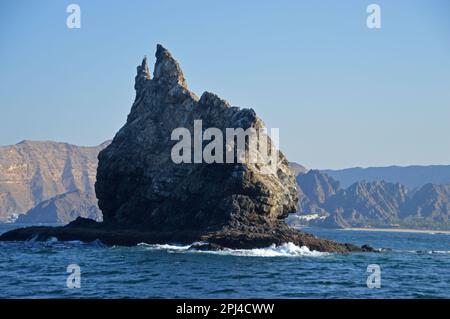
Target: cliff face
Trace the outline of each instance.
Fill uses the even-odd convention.
[[[346,189],[341,191],[325,205],[329,211],[338,215],[342,218],[349,224],[355,226],[363,226],[372,222],[376,221],[381,224],[387,224],[395,222],[398,218],[401,208],[408,198],[406,188],[399,184],[394,184],[380,181],[374,182],[360,182],[352,185]]]
[[[304,195],[316,203],[321,204],[325,203],[329,198],[337,194],[340,190],[340,186],[338,182],[323,174],[316,170],[312,170],[307,173],[302,175],[297,178],[298,184]]]
[[[280,160],[275,174],[262,174],[258,165],[247,162],[234,164],[218,163],[175,163],[171,157],[172,148],[178,142],[171,139],[172,132],[177,128],[187,128],[194,137],[194,121],[201,120],[203,132],[210,128],[216,128],[225,134],[227,128],[250,128],[261,129],[264,125],[252,109],[233,107],[226,101],[207,91],[199,98],[189,91],[180,66],[166,49],[159,45],[156,54],[156,61],[152,79],[150,74],[146,58],[138,69],[136,80],[136,98],[126,124],[117,134],[111,144],[99,154],[99,161],[96,190],[105,223],[121,227],[136,227],[148,230],[219,230],[225,226],[243,229],[259,225],[272,225],[296,210],[297,195],[295,179],[284,156],[280,153]]]
[[[48,200],[42,202],[24,214],[19,216],[17,223],[37,224],[40,223],[54,223],[67,224],[79,217],[89,218],[94,220],[101,221],[102,217],[101,211],[98,209],[97,200],[94,194],[90,193],[83,193],[77,190],[77,191],[70,192],[55,196]]]
[[[403,218],[411,221],[411,223],[416,223],[420,225],[432,224],[434,227],[445,226],[445,228],[450,228],[450,184],[444,185],[437,185],[429,183],[425,185],[413,194],[410,200],[402,207],[401,216]]]
[[[41,202],[57,195],[72,191],[79,190],[85,193],[93,194],[97,165],[97,153],[107,145],[105,143],[96,147],[81,147],[64,143],[50,142],[24,141],[18,144],[10,146],[0,146],[0,222],[8,220],[12,214],[19,214],[24,213]]]
[[[325,174],[323,174],[316,170],[311,170],[303,174],[299,174],[297,178],[299,197],[299,204],[298,202],[299,211],[303,212],[307,212],[310,214],[326,214],[326,207],[323,205],[333,196],[342,190],[341,189],[339,183]]]

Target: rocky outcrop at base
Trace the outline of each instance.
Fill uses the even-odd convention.
[[[193,243],[193,248],[198,250],[242,249],[265,248],[273,244],[280,245],[290,242],[300,246],[305,246],[314,251],[343,253],[356,252],[374,252],[375,250],[369,246],[365,245],[361,247],[351,244],[341,244],[331,240],[321,239],[313,235],[294,230],[283,223],[273,230],[259,229],[255,232],[237,229],[225,229],[215,232],[206,232],[190,230],[180,231],[153,231],[149,232],[132,229],[113,230],[106,228],[104,224],[80,217],[65,227],[53,227],[37,226],[16,229],[0,235],[0,241],[46,241],[52,238],[56,238],[60,241],[74,241],[93,242],[99,240],[106,245],[134,246],[141,243],[153,244],[174,243],[188,245]]]

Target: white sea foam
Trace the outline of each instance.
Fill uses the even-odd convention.
[[[329,254],[312,250],[305,246],[298,246],[292,243],[286,243],[279,246],[273,245],[269,247],[264,248],[248,249],[241,249],[233,250],[229,249],[218,251],[213,251],[210,253],[229,255],[238,256],[261,257],[294,257],[309,256],[314,257],[325,256]]]
[[[151,244],[141,243],[137,246],[145,247],[149,249],[158,250],[180,251],[184,251],[188,250],[191,246],[192,245],[188,245],[162,244]]]
[[[179,252],[200,253],[222,255],[240,256],[249,257],[300,257],[304,256],[311,257],[316,257],[329,255],[329,253],[320,252],[312,250],[305,246],[298,246],[292,243],[286,243],[278,246],[274,245],[265,248],[247,249],[226,249],[213,251],[189,249],[198,242],[191,245],[175,245],[163,244],[151,245],[142,243],[137,246],[145,247],[152,250],[166,250],[170,252]]]

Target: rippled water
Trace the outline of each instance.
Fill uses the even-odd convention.
[[[288,244],[282,246],[256,250],[232,250],[220,252],[193,252],[182,246],[170,245],[141,245],[134,247],[106,247],[99,243],[84,244],[79,242],[0,242],[0,297],[39,298],[66,298],[70,297],[101,298],[273,298],[450,298],[450,235],[437,234],[390,233],[308,229],[308,231],[325,238],[392,249],[386,252],[342,255],[311,252],[306,248]],[[66,267],[70,264],[78,264],[81,268],[81,289],[68,289],[66,285]],[[368,264],[378,264],[381,268],[381,289],[367,289]],[[0,233],[16,226],[0,225]]]

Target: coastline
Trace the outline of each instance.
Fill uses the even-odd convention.
[[[409,233],[416,233],[435,234],[443,234],[450,235],[450,231],[448,230],[425,230],[419,229],[399,228],[345,228],[340,230],[349,231],[358,231],[379,232],[388,232]]]

